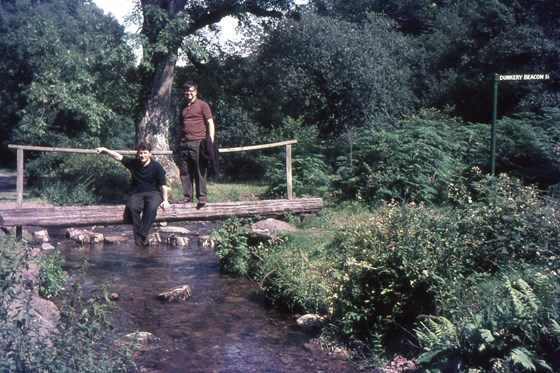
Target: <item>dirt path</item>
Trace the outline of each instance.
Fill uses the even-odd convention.
[[[16,175],[10,174],[0,173],[0,209],[15,208],[17,207],[17,197],[16,195],[17,179]],[[45,206],[49,204],[38,201],[26,201],[24,197],[23,207],[34,207]]]
[[[11,192],[15,193],[16,191],[16,177],[15,175],[11,175],[5,174],[0,173],[0,193]]]

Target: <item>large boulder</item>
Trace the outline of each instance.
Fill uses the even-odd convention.
[[[251,236],[255,238],[266,239],[275,239],[281,234],[298,231],[296,227],[286,222],[271,218],[259,221],[251,225],[251,231],[250,229]]]
[[[8,311],[8,320],[13,323],[22,322],[32,322],[33,327],[30,331],[31,335],[36,338],[47,338],[53,332],[60,317],[60,313],[58,308],[54,303],[39,296],[39,268],[36,261],[37,251],[34,251],[31,256],[32,260],[29,261],[27,268],[22,271],[20,283],[16,284],[11,295],[6,294],[4,298],[0,299],[2,307],[6,307]]]

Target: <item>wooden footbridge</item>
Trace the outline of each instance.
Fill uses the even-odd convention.
[[[67,153],[96,154],[95,150],[89,149],[50,148],[18,145],[9,145],[9,148],[17,149],[17,207],[0,210],[0,228],[17,227],[17,234],[21,237],[21,226],[59,227],[130,224],[124,205],[67,206],[63,207],[24,207],[23,198],[24,150],[31,151],[63,152]],[[251,201],[208,203],[202,209],[190,204],[173,204],[165,211],[159,210],[156,220],[161,222],[186,221],[220,220],[232,217],[245,217],[256,216],[269,217],[295,214],[314,213],[322,209],[323,203],[322,198],[292,198],[292,183],[291,146],[297,143],[296,139],[284,142],[235,148],[221,148],[219,153],[262,149],[280,146],[286,146],[286,167],[287,199],[261,200]],[[170,155],[172,151],[154,151],[154,155]],[[116,150],[122,154],[134,154],[137,152],[128,150],[124,151]]]
[[[161,222],[186,221],[221,220],[231,217],[245,217],[256,216],[269,217],[290,214],[314,213],[322,209],[323,203],[322,198],[302,198],[289,200],[284,199],[232,202],[208,203],[202,208],[197,208],[191,204],[172,204],[167,211],[159,210],[156,220]],[[18,208],[0,210],[0,228],[28,226],[57,227],[130,224],[124,205],[96,205],[94,206],[81,206]]]

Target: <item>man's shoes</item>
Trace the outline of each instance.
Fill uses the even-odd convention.
[[[148,243],[145,238],[144,238],[140,236],[136,236],[136,234],[134,238],[136,247],[140,248],[144,248],[144,247],[148,246]]]
[[[206,202],[198,202],[196,206],[197,209],[199,209],[205,206],[206,204]]]
[[[190,198],[184,197],[186,198],[184,198],[181,200],[176,203],[183,204],[192,203],[192,199]]]

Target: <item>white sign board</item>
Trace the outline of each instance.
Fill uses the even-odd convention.
[[[548,74],[521,74],[517,75],[498,75],[500,81],[517,80],[546,80],[550,79],[550,75]]]

